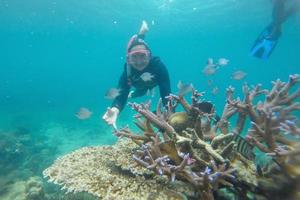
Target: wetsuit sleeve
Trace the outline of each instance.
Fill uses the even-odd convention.
[[[158,74],[158,84],[160,92],[160,95],[162,99],[163,105],[166,106],[168,101],[167,97],[166,99],[165,97],[169,95],[171,92],[170,80],[168,71],[165,65],[160,61],[158,61],[158,70],[159,70],[157,74]]]
[[[116,107],[117,108],[121,111],[122,111],[126,104],[128,97],[128,96],[130,89],[130,84],[129,86],[127,76],[126,65],[124,69],[124,70],[119,80],[118,87],[120,90],[120,95],[115,98],[112,104],[112,107]]]

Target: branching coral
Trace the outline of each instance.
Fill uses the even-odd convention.
[[[255,192],[269,199],[273,191],[270,187],[262,187],[261,184],[266,182],[271,185],[273,179],[279,180],[286,179],[278,187],[299,183],[300,149],[299,141],[292,140],[299,136],[300,130],[297,126],[294,112],[300,110],[300,102],[295,102],[300,95],[300,89],[290,92],[300,81],[300,75],[291,75],[289,80],[286,84],[278,80],[273,83],[273,88],[269,91],[262,89],[260,84],[250,88],[246,83],[243,87],[244,98],[234,98],[234,88],[230,87],[227,90],[227,97],[221,118],[217,119],[214,107],[209,103],[201,100],[203,93],[194,90],[190,102],[182,96],[170,95],[167,107],[162,108],[160,99],[155,113],[150,111],[150,103],[143,104],[133,103],[128,103],[137,113],[135,123],[142,133],[135,133],[127,127],[113,132],[117,137],[122,138],[117,145],[108,147],[83,148],[58,160],[53,166],[44,171],[44,175],[57,184],[61,184],[69,191],[86,191],[102,198],[121,198],[134,194],[134,198],[143,199],[145,190],[148,195],[159,194],[159,198],[163,198],[170,186],[176,183],[182,183],[187,191],[184,195],[196,199],[214,200],[220,189],[227,189],[235,195],[244,197],[251,193],[255,196]],[[252,145],[273,158],[274,163],[277,163],[277,167],[271,167],[268,173],[257,172],[253,158]],[[175,193],[182,197],[183,193],[178,192],[183,186],[181,185],[167,194]],[[183,112],[174,112],[174,108],[180,105],[183,107]],[[256,101],[257,96],[265,97],[263,101]],[[231,118],[237,114],[237,120],[234,124]],[[247,142],[241,135],[247,132]],[[249,118],[250,124],[246,124]]]
[[[283,145],[286,146],[294,146],[294,141],[287,138],[281,133],[296,135],[296,136],[300,134],[299,128],[296,127],[295,123],[290,120],[296,118],[293,114],[295,111],[300,110],[300,106],[299,102],[295,102],[300,95],[300,88],[291,94],[289,93],[293,86],[297,85],[300,81],[300,75],[291,75],[287,83],[282,82],[279,80],[273,83],[273,87],[266,97],[264,102],[259,102],[255,110],[251,111],[255,117],[252,118],[252,126],[249,130],[247,136],[248,140],[256,146],[262,151],[268,153],[275,151],[275,149]]]

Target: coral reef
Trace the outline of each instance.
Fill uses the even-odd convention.
[[[24,181],[18,181],[12,184],[8,185],[6,185],[4,189],[8,191],[5,196],[1,196],[1,199],[6,200],[13,200],[11,199],[18,200],[42,200],[46,199],[45,194],[43,188],[43,184],[41,178],[37,177],[30,177],[28,180]]]
[[[175,197],[172,199],[183,199],[184,195],[177,193],[176,187],[180,191],[188,191],[193,192],[186,185],[178,183],[173,185],[168,185],[167,180],[163,177],[154,177],[154,174],[146,172],[145,175],[136,175],[131,172],[131,168],[136,168],[133,172],[139,174],[143,174],[144,169],[136,165],[132,159],[130,149],[138,146],[129,140],[120,140],[117,144],[112,146],[94,147],[87,147],[80,149],[60,158],[50,167],[43,172],[44,176],[49,178],[49,181],[58,184],[62,186],[62,190],[66,190],[66,193],[73,192],[88,192],[102,199],[129,199],[152,199],[165,199],[171,195]]]
[[[31,131],[31,130],[24,128],[20,127],[14,130],[0,130],[0,175],[9,173],[15,170],[22,171],[20,170],[22,167],[22,170],[27,169],[33,172],[41,173],[43,169],[46,165],[49,165],[49,161],[44,159],[45,156],[54,156],[56,152],[56,147],[51,146],[45,142],[46,138],[41,134],[32,135],[34,134]],[[33,175],[31,174],[27,175],[29,176],[19,178],[26,179]],[[44,163],[44,165],[41,164]]]
[[[235,92],[231,86],[227,90],[227,97],[223,112],[220,118],[216,115],[215,108],[208,102],[204,102],[201,98],[205,94],[194,90],[190,102],[181,95],[172,94],[168,97],[169,101],[167,107],[162,107],[160,99],[155,113],[150,111],[150,102],[144,104],[132,103],[128,104],[137,112],[135,123],[142,133],[135,133],[127,127],[114,131],[115,135],[120,138],[117,144],[111,146],[83,148],[57,159],[54,164],[44,171],[44,177],[49,177],[49,181],[59,185],[68,192],[87,192],[104,199],[163,199],[204,199],[208,200],[219,199],[299,199],[300,161],[300,143],[297,139],[300,133],[295,114],[300,110],[300,103],[296,101],[300,95],[299,87],[295,89],[300,81],[300,75],[291,75],[288,82],[275,81],[271,90],[261,89],[261,84],[250,88],[246,83],[243,87],[244,98],[234,98]],[[254,150],[273,158],[262,166],[256,165]],[[174,112],[179,105],[183,108],[184,112]],[[237,116],[236,123],[232,120]]]
[[[19,126],[8,130],[0,130],[0,199],[14,200],[17,199],[28,199],[32,200],[37,199],[47,200],[47,196],[44,190],[41,178],[39,180],[37,176],[41,175],[42,169],[49,165],[54,158],[57,149],[46,142],[45,136],[36,132],[32,131],[31,127],[23,127]]]
[[[27,153],[26,144],[30,141],[30,137],[27,130],[22,129],[18,129],[18,130],[11,132],[13,131],[0,131],[0,158],[1,156],[0,164],[0,173],[4,173],[5,174],[6,172],[14,169],[16,165],[21,164],[24,159],[25,158]]]

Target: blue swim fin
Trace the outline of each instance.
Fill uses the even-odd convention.
[[[281,34],[281,32],[280,31],[276,31],[274,34],[274,28],[271,24],[264,29],[264,30],[259,36],[256,40],[251,50],[250,55],[264,60],[268,59],[276,46],[279,38],[280,38]]]

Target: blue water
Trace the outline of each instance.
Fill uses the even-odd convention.
[[[106,90],[116,85],[123,68],[126,44],[131,35],[137,32],[142,20],[148,21],[150,30],[145,38],[155,55],[159,55],[169,70],[173,92],[177,91],[176,85],[179,80],[192,83],[201,91],[206,91],[206,99],[212,101],[221,113],[225,100],[225,88],[230,85],[235,87],[240,96],[243,81],[252,84],[262,83],[265,88],[271,88],[271,81],[277,79],[287,80],[289,74],[299,73],[300,65],[299,55],[300,49],[300,14],[293,16],[283,25],[283,34],[278,45],[269,60],[263,61],[249,56],[249,51],[258,34],[271,20],[271,2],[267,0],[133,0],[91,0],[81,1],[71,0],[63,1],[45,0],[41,1],[33,0],[0,0],[0,130],[5,133],[20,127],[28,129],[30,137],[45,136],[44,142],[57,150],[55,157],[81,146],[99,144],[112,144],[115,140],[110,128],[102,121],[101,117],[111,102],[103,98]],[[211,77],[207,77],[201,72],[209,57],[217,59],[223,57],[229,59],[230,63]],[[126,107],[118,120],[119,127],[131,123],[133,111]],[[92,118],[84,121],[78,120],[74,115],[82,107],[86,107],[93,112]],[[232,73],[237,70],[244,70],[247,74],[244,80],[238,81],[230,78]],[[207,83],[210,79],[219,89],[218,95],[212,95]]]

